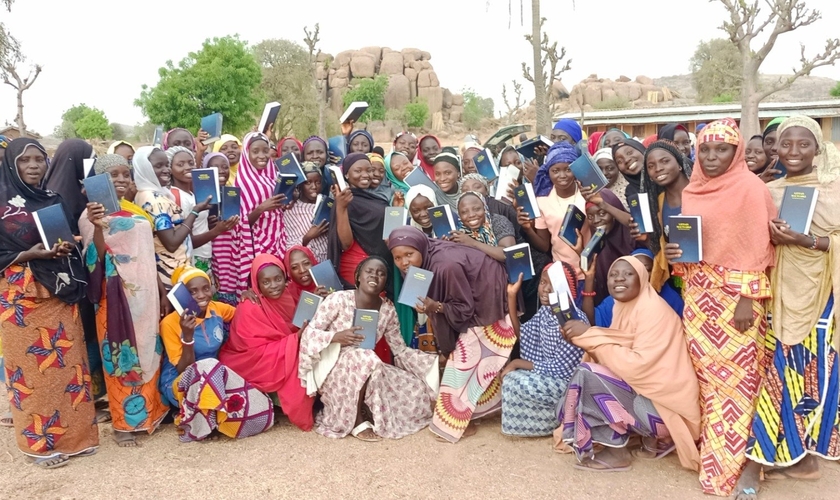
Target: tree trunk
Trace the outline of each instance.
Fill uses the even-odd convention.
[[[741,110],[740,129],[744,138],[748,138],[761,132],[758,114],[760,101],[757,94],[758,90],[758,68],[752,60],[748,58],[745,62],[743,68],[743,80],[741,88]]]
[[[23,90],[18,89],[17,94],[17,106],[18,110],[17,123],[20,137],[26,137],[26,126],[24,121],[23,110],[23,100],[22,98],[23,94]]]
[[[551,124],[551,119],[550,112],[547,105],[546,92],[546,87],[542,62],[541,37],[541,27],[540,4],[539,0],[531,0],[532,14],[532,30],[531,39],[533,55],[533,81],[535,93],[536,121],[536,129],[538,134],[547,134]]]

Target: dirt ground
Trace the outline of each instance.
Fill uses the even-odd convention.
[[[501,436],[498,417],[481,422],[477,435],[455,445],[437,442],[427,430],[401,440],[365,443],[350,437],[339,441],[300,431],[284,421],[260,436],[239,440],[181,444],[172,425],[165,425],[153,436],[140,438],[141,448],[121,449],[113,442],[110,425],[100,425],[101,445],[96,456],[74,459],[67,467],[47,472],[29,464],[17,449],[11,429],[0,429],[0,499],[102,499],[169,498],[175,499],[212,498],[241,499],[266,498],[351,498],[414,499],[437,498],[481,499],[513,498],[542,499],[711,499],[700,492],[695,474],[680,468],[676,455],[656,462],[635,461],[632,472],[604,474],[573,470],[574,456],[553,453],[550,439],[518,439]],[[823,479],[817,482],[786,481],[764,483],[761,500],[840,499],[840,464],[823,461]]]

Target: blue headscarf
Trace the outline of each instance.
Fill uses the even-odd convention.
[[[555,164],[560,163],[568,163],[570,164],[580,157],[580,152],[577,146],[564,142],[558,142],[553,145],[547,153],[545,161],[538,171],[535,178],[533,185],[536,196],[547,196],[551,191],[553,184],[548,174],[549,169]]]
[[[565,118],[560,120],[554,125],[553,130],[561,130],[567,133],[576,143],[580,141],[583,135],[581,127],[577,122],[571,119]]]

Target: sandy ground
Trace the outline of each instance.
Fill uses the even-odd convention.
[[[0,499],[99,499],[170,498],[174,499],[213,498],[240,499],[267,498],[349,498],[358,497],[390,499],[442,498],[477,499],[515,498],[540,499],[711,499],[699,491],[696,475],[681,468],[675,455],[656,462],[636,461],[631,472],[602,474],[573,470],[574,456],[553,453],[550,439],[518,439],[501,436],[498,417],[481,423],[478,434],[456,445],[438,443],[427,430],[401,440],[366,444],[351,437],[337,441],[312,433],[303,433],[284,421],[264,434],[243,440],[180,444],[172,425],[165,425],[154,436],[140,438],[141,448],[121,449],[112,441],[110,425],[100,425],[101,445],[96,456],[74,459],[65,467],[47,472],[29,464],[15,446],[12,429],[0,429]],[[761,500],[840,499],[840,464],[823,462],[823,479],[817,482],[786,481],[764,483]]]

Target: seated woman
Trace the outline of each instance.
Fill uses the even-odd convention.
[[[558,426],[556,409],[583,354],[581,349],[565,341],[561,333],[559,321],[551,309],[548,295],[554,291],[548,270],[553,266],[562,266],[569,288],[575,296],[577,281],[574,270],[570,265],[561,262],[548,264],[541,273],[538,288],[540,307],[532,319],[521,325],[520,344],[520,358],[510,361],[498,376],[502,381],[502,433],[509,436],[531,437],[550,436]],[[515,300],[509,300],[512,309],[516,304]],[[516,316],[516,311],[512,310],[511,317]]]
[[[430,430],[443,440],[453,443],[476,432],[471,421],[499,410],[501,406],[500,381],[497,376],[511,354],[516,338],[508,312],[507,273],[503,265],[478,250],[446,241],[427,238],[420,229],[403,227],[393,231],[388,243],[397,266],[404,275],[411,265],[431,271],[435,274],[427,297],[418,297],[415,308],[418,313],[428,315],[441,358],[447,360]]]
[[[701,467],[696,443],[700,436],[700,410],[699,387],[683,335],[681,320],[656,293],[641,262],[633,257],[621,257],[609,270],[609,289],[616,302],[613,321],[610,328],[590,327],[581,321],[568,321],[562,328],[566,340],[586,351],[586,357],[573,374],[564,399],[558,407],[561,426],[555,433],[555,439],[571,445],[580,461],[576,468],[598,472],[630,470],[630,457],[625,447],[631,434],[642,435],[644,450],[638,452],[638,457],[659,458],[676,449],[682,466],[697,471]],[[594,452],[594,443],[605,446],[604,451]]]
[[[601,241],[603,246],[598,254],[600,265],[596,271],[595,280],[595,305],[600,304],[609,294],[607,287],[607,273],[613,262],[620,257],[628,255],[636,248],[636,241],[631,237],[628,227],[620,223],[612,214],[600,207],[606,205],[617,211],[629,215],[624,209],[619,199],[610,190],[601,190],[586,203],[586,215],[593,232],[602,227],[605,233]],[[575,249],[579,251],[583,251],[583,243],[579,237],[578,243]]]
[[[424,232],[428,236],[433,236],[433,229],[430,218],[428,214],[428,209],[433,207],[438,206],[437,198],[435,190],[423,185],[419,185],[410,188],[406,195],[406,207],[408,207],[410,218],[411,216],[410,224]]]
[[[497,261],[504,263],[505,259],[504,248],[516,244],[513,225],[503,215],[491,214],[483,195],[475,192],[466,192],[461,195],[457,204],[459,220],[458,225],[458,230],[449,235],[446,239],[478,249]]]
[[[287,279],[285,291],[282,295],[280,305],[280,312],[289,324],[294,333],[299,329],[291,323],[301,296],[304,291],[325,297],[329,294],[324,286],[316,287],[309,270],[320,262],[311,250],[303,246],[298,245],[290,247],[284,259],[284,270],[287,274]]]
[[[275,396],[283,412],[293,424],[305,431],[311,430],[313,423],[312,405],[314,400],[308,396],[297,375],[299,342],[298,336],[290,330],[290,324],[282,313],[282,296],[286,288],[287,278],[283,263],[275,257],[266,254],[256,256],[252,265],[251,287],[259,299],[258,304],[247,300],[239,304],[232,322],[229,339],[223,344],[219,353],[219,361],[225,366],[233,370],[260,391]]]
[[[312,224],[317,199],[322,190],[322,178],[320,166],[313,162],[307,161],[302,163],[302,169],[306,177],[306,181],[297,187],[298,196],[291,206],[285,213],[286,235],[286,247],[300,245],[309,248],[316,256],[318,260],[326,260],[328,247],[327,236],[329,222],[325,221],[316,226]]]
[[[373,256],[359,263],[355,276],[356,289],[334,292],[322,302],[315,316],[301,334],[299,378],[306,384],[309,395],[320,394],[324,408],[316,417],[316,432],[328,437],[340,438],[350,434],[364,441],[377,441],[381,438],[397,439],[415,433],[428,425],[432,417],[432,407],[438,387],[438,361],[435,355],[421,352],[408,348],[401,337],[395,309],[390,301],[381,297],[388,277],[388,265],[383,259]],[[384,364],[371,350],[358,347],[364,339],[353,325],[355,309],[379,310],[377,340],[385,339],[395,357],[395,365]]]
[[[191,267],[180,267],[173,273],[172,284],[183,283],[197,303],[198,311],[185,310],[182,316],[173,311],[161,321],[160,332],[164,350],[159,388],[165,403],[180,409],[175,421],[179,429],[179,440],[186,442],[218,437],[217,432],[233,438],[241,438],[255,435],[271,427],[274,420],[272,401],[233,371],[218,362],[218,352],[227,339],[227,326],[234,318],[235,308],[223,303],[212,301],[213,291],[208,275],[199,269]]]

